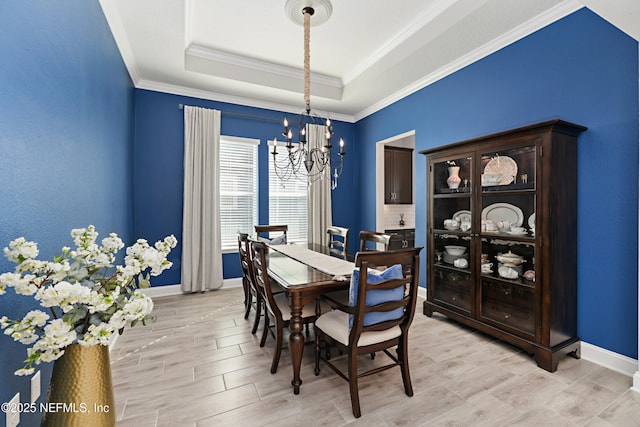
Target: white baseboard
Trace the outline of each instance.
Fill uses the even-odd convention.
[[[164,297],[169,296],[174,296],[183,294],[180,283],[175,285],[158,286],[142,289],[141,290],[144,294],[152,298]],[[242,287],[242,278],[231,278],[229,279],[224,279],[222,288],[226,289],[233,288]]]
[[[581,358],[625,375],[634,378],[634,388],[640,388],[640,378],[636,381],[636,377],[640,376],[638,373],[639,368],[638,361],[634,359],[596,346],[582,341],[581,344]]]
[[[633,391],[638,392],[640,393],[640,369],[638,372],[637,370],[633,377],[633,384],[631,388]]]
[[[243,278],[240,277],[236,278],[224,279],[223,284],[223,289],[243,287],[242,286],[242,279]]]

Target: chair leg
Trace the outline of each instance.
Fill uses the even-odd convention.
[[[244,299],[245,306],[245,310],[244,319],[247,320],[251,309],[252,301],[252,295],[248,287],[248,283],[246,283],[246,280],[243,280],[243,285],[245,296],[245,301]]]
[[[257,294],[256,297],[256,315],[252,329],[251,333],[254,334],[256,333],[259,323],[263,304],[264,304],[259,294]]]
[[[361,414],[359,399],[358,387],[357,366],[357,355],[353,351],[348,353],[348,374],[350,391],[352,407],[352,411],[355,418],[359,418]]]
[[[271,371],[272,374],[275,374],[277,371],[283,343],[283,336],[282,325],[279,325],[276,320],[276,347],[272,362]]]
[[[314,326],[314,353],[315,367],[314,372],[316,376],[318,376],[320,372],[319,364],[320,358],[320,341],[318,329]]]
[[[260,347],[264,347],[269,330],[269,315],[268,311],[265,306],[264,321],[264,325],[261,339],[260,343]]]
[[[401,363],[401,370],[402,376],[405,392],[408,396],[413,396],[413,392],[410,375],[409,368],[407,352],[407,338],[405,335],[398,346],[398,353],[399,359]]]

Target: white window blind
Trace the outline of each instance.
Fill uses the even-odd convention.
[[[220,143],[220,210],[221,232],[221,250],[237,250],[238,231],[253,234],[254,225],[258,223],[257,204],[257,185],[258,151],[259,140],[255,139],[221,136]]]
[[[307,243],[307,183],[295,178],[285,181],[281,181],[277,176],[275,172],[273,155],[269,154],[269,224],[278,225],[284,224],[288,225],[287,240],[290,243]],[[287,157],[287,149],[279,144],[278,147],[277,161],[280,165]]]

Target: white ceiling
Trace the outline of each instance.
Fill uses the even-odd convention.
[[[311,104],[314,111],[326,113],[337,119],[355,121],[585,6],[590,8],[636,39],[640,39],[640,1],[636,0],[371,0],[333,0],[333,15],[325,23],[311,28]],[[140,88],[299,113],[303,108],[303,28],[289,20],[284,9],[285,0],[99,0],[135,86]]]

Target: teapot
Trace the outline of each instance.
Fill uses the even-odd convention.
[[[497,224],[499,230],[505,232],[510,231],[512,226],[514,225],[512,222],[508,221],[498,221]]]

